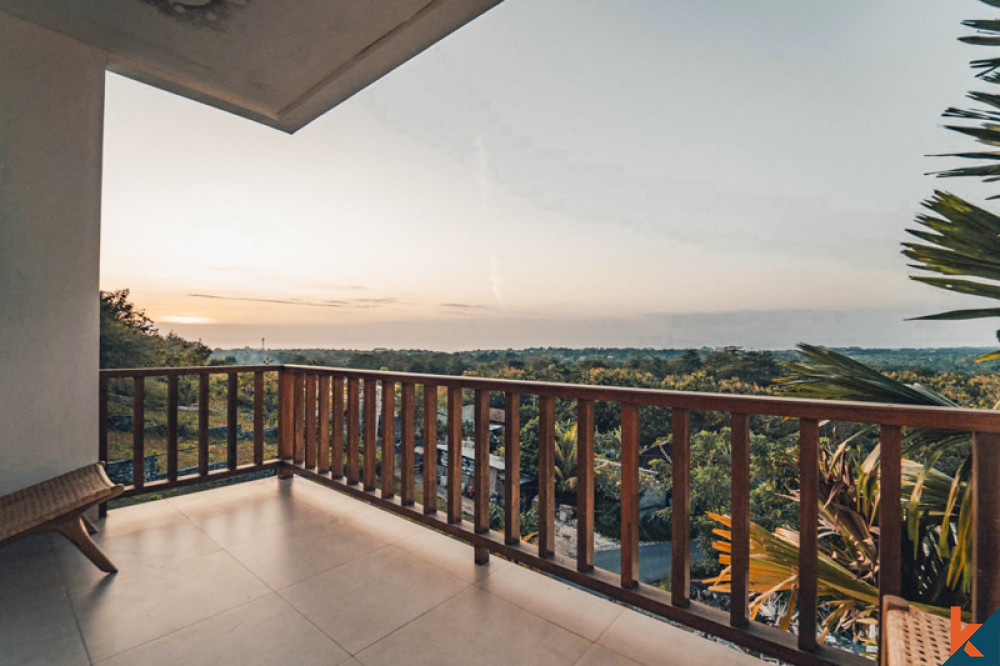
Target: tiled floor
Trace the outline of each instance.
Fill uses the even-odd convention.
[[[761,661],[495,557],[485,566],[475,566],[471,547],[303,479],[280,481],[272,478],[114,510],[100,526],[99,543],[121,571],[106,577],[60,537],[34,537],[0,549],[0,664],[138,664],[147,665],[363,664],[367,666],[437,664],[627,665],[706,664],[759,665]]]

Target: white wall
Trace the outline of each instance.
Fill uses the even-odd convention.
[[[101,51],[0,13],[0,495],[97,460],[98,406],[98,297],[101,165],[105,56]]]

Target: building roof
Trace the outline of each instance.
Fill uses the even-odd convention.
[[[53,0],[0,0],[0,10],[107,51],[110,70],[291,133],[297,130],[502,0],[299,0],[277,3],[265,0]]]

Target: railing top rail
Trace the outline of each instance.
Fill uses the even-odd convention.
[[[125,368],[103,369],[99,371],[104,378],[127,378],[134,377],[195,375],[206,373],[211,374],[225,374],[233,372],[258,372],[279,371],[286,367],[280,364],[272,364],[268,365],[230,365],[208,366],[168,367],[144,368]]]
[[[443,387],[509,392],[567,399],[578,399],[758,415],[840,421],[973,432],[1000,432],[1000,411],[883,403],[822,400],[768,396],[709,393],[596,385],[557,383],[464,376],[428,374],[286,364],[269,365],[213,366],[174,368],[109,369],[101,371],[103,377],[159,376],[290,370],[317,374],[433,385]]]
[[[512,392],[533,395],[544,395],[560,398],[620,402],[645,405],[823,420],[838,420],[866,423],[967,431],[1000,432],[1000,411],[864,402],[821,400],[797,398],[714,393],[501,379],[467,376],[438,375],[286,364],[285,369],[314,373],[472,389]]]

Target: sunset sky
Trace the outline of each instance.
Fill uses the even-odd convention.
[[[957,44],[961,19],[990,16],[988,7],[972,0],[679,1],[509,0],[292,136],[110,74],[107,82],[101,288],[126,288],[161,328],[219,346],[321,347],[413,347],[443,349],[539,346],[718,346],[787,347],[797,342],[867,346],[990,345],[995,323],[903,322],[908,317],[964,306],[970,302],[909,281],[898,246],[921,201],[942,185],[975,199],[987,191],[972,182],[940,182],[922,174],[954,163],[924,156],[972,146],[940,128],[940,113],[976,84],[967,65],[978,49]]]

